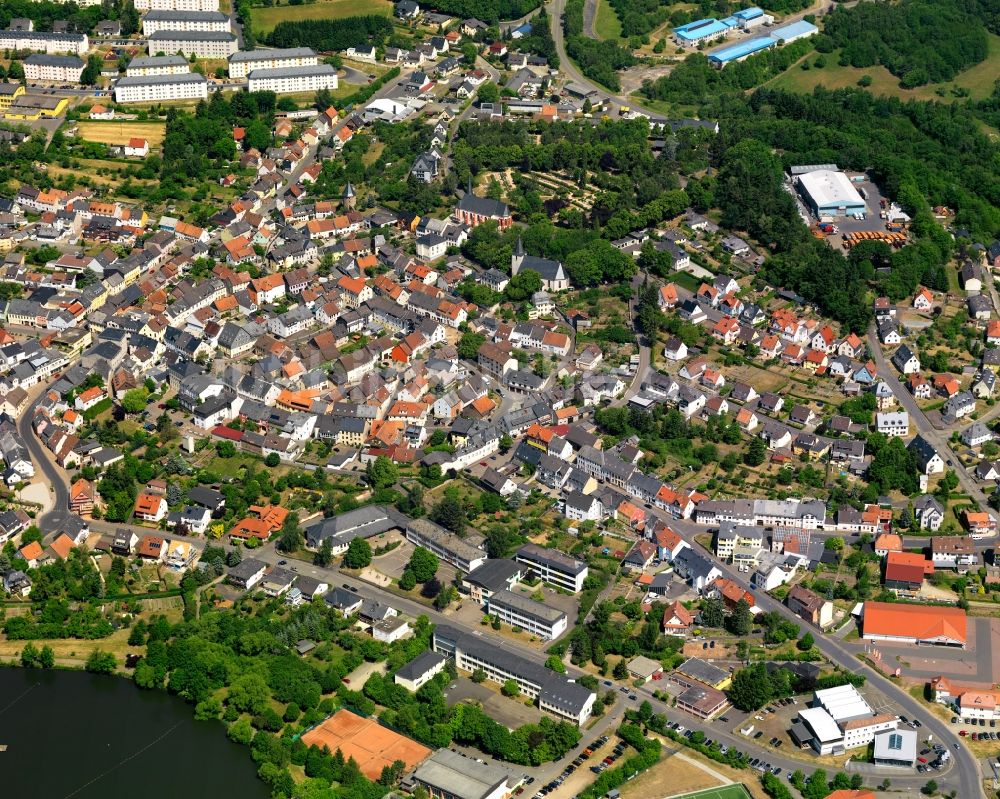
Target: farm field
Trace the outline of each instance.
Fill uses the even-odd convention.
[[[873,83],[866,89],[876,95],[896,96],[903,100],[948,101],[955,99],[949,90],[953,87],[967,89],[974,100],[985,99],[991,94],[995,80],[1000,72],[1000,36],[989,35],[989,56],[982,62],[959,74],[954,81],[942,84],[931,84],[913,89],[904,89],[899,86],[899,80],[883,67],[879,66],[864,69],[840,66],[837,62],[840,55],[836,52],[826,55],[827,67],[802,71],[798,63],[766,84],[771,87],[797,92],[810,93],[819,85],[831,90],[848,87],[854,87],[862,76],[868,75]],[[814,51],[803,58],[813,64],[817,56]],[[935,91],[940,88],[944,90],[943,97]]]
[[[149,143],[151,147],[159,147],[165,135],[165,122],[97,121],[82,121],[78,123],[78,136],[88,141],[106,144],[123,144],[133,137],[145,138]]]
[[[392,16],[393,4],[388,0],[320,0],[312,4],[292,6],[286,5],[252,9],[252,16],[254,32],[259,35],[269,33],[279,22],[324,19],[334,19],[352,16],[375,15]]]

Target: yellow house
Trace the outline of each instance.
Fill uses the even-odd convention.
[[[14,101],[25,93],[25,89],[23,85],[18,83],[0,83],[0,111],[4,111],[9,108]]]
[[[32,121],[44,118],[54,118],[64,115],[70,100],[66,98],[24,94],[13,101],[4,112],[5,117],[9,119]]]

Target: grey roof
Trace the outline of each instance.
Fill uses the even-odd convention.
[[[43,54],[33,54],[24,59],[24,64],[36,64],[50,66],[72,68],[83,68],[84,62],[78,56],[66,56]]]
[[[558,609],[506,589],[502,589],[494,593],[488,601],[491,613],[494,605],[507,607],[527,616],[532,617],[538,621],[551,625],[566,618],[566,614]]]
[[[127,76],[119,79],[115,87],[123,87],[181,83],[205,83],[207,78],[197,73],[181,73],[179,74],[156,75],[140,76]]]
[[[316,53],[311,48],[305,47],[296,47],[298,48],[270,49],[243,51],[236,52],[228,58],[229,63],[236,63],[249,62],[261,60],[271,60],[287,58],[315,57]]]
[[[326,538],[332,538],[337,543],[345,544],[358,537],[366,538],[398,528],[405,528],[407,520],[393,510],[380,505],[367,505],[320,521],[306,528],[305,532],[308,545],[317,548]]]
[[[520,548],[517,553],[517,557],[532,561],[540,562],[562,571],[577,575],[587,569],[587,564],[557,550],[549,549],[530,543]]]
[[[422,676],[441,663],[445,662],[446,658],[442,655],[432,650],[427,650],[422,652],[409,662],[401,667],[396,671],[395,676],[404,679],[412,681]]]
[[[492,591],[498,591],[506,589],[510,579],[523,571],[523,566],[508,558],[495,558],[486,560],[483,564],[469,573],[464,580]]]
[[[228,572],[228,576],[239,581],[244,582],[252,577],[266,567],[265,563],[254,558],[245,558],[238,564],[230,568]]]
[[[507,771],[496,766],[480,763],[459,753],[443,748],[423,762],[416,770],[413,775],[416,780],[434,788],[436,794],[444,794],[455,799],[483,799],[497,792],[501,785],[505,785],[508,779]],[[507,793],[506,787],[502,792]]]
[[[255,80],[273,78],[325,75],[336,75],[336,70],[330,64],[309,65],[258,69],[249,72],[248,79]]]
[[[728,671],[698,658],[692,657],[687,660],[677,667],[676,671],[681,674],[697,680],[707,685],[713,686],[721,682],[729,675]]]
[[[170,10],[151,10],[144,16],[143,20],[160,21],[212,22],[225,22],[229,19],[224,13],[216,11],[192,11]]]

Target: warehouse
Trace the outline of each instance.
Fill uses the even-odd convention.
[[[230,78],[245,78],[254,70],[267,70],[288,67],[316,66],[318,62],[317,54],[310,47],[243,51],[235,53],[228,58],[228,73]]]
[[[35,82],[79,83],[85,65],[82,59],[76,56],[65,56],[42,54],[33,54],[24,59],[23,66],[26,81]]]
[[[784,44],[812,36],[818,33],[818,28],[814,25],[804,20],[801,20],[776,28],[771,31],[770,36]]]
[[[126,77],[119,80],[114,89],[115,102],[122,103],[158,102],[162,101],[207,98],[207,82],[204,76],[196,73],[174,75],[156,75],[136,77]]]
[[[238,50],[237,37],[230,32],[210,31],[160,31],[148,37],[150,54],[180,53],[187,57],[194,56],[199,58],[226,59]]]
[[[739,26],[742,30],[749,30],[764,25],[770,25],[774,20],[773,16],[766,14],[760,7],[752,7],[733,12],[732,17],[738,20]]]
[[[818,168],[798,175],[796,180],[799,191],[812,213],[817,217],[830,216],[848,216],[856,214],[863,214],[867,211],[865,202],[846,175],[842,171],[823,168]]]
[[[933,605],[910,605],[869,601],[864,604],[862,620],[863,639],[868,640],[884,641],[889,643],[945,646],[965,648],[967,644],[967,618],[964,610],[956,607]]]
[[[24,94],[15,99],[4,113],[6,118],[28,121],[32,121],[44,118],[55,118],[64,114],[69,103],[69,99],[65,97],[60,97]]]
[[[126,69],[126,77],[138,77],[155,75],[186,74],[190,72],[190,64],[184,57],[177,55],[167,55],[163,56],[145,56],[132,58]]]
[[[325,89],[336,90],[338,86],[338,78],[335,68],[328,64],[320,64],[312,66],[292,66],[269,69],[256,69],[248,74],[248,91],[272,91],[278,94],[313,92]]]
[[[685,46],[694,46],[701,42],[711,39],[728,36],[731,26],[715,18],[709,18],[692,22],[673,29],[674,36],[678,44]]]
[[[712,65],[720,68],[731,62],[740,61],[754,54],[777,46],[777,42],[772,37],[758,37],[715,51],[709,56],[709,60]]]
[[[230,21],[228,16],[218,11],[177,11],[155,10],[148,13],[143,19],[143,34],[149,36],[160,31],[207,31],[226,32],[230,31]]]

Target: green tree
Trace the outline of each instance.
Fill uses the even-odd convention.
[[[612,674],[616,680],[627,680],[629,676],[627,665],[624,658],[619,659],[614,668]]]
[[[771,683],[765,663],[758,663],[736,672],[733,677],[730,693],[734,705],[740,709],[750,711],[759,709],[769,702],[773,696]]]
[[[39,664],[42,669],[50,669],[54,667],[55,663],[55,659],[54,652],[51,646],[45,644],[41,649],[39,655]]]
[[[728,620],[728,628],[730,632],[739,637],[744,637],[750,634],[753,623],[753,616],[751,612],[749,603],[745,598],[741,598],[735,607]]]
[[[92,86],[96,84],[101,72],[102,66],[102,61],[99,55],[93,54],[88,57],[86,64],[80,75],[80,84],[87,86]]]
[[[128,391],[122,396],[121,405],[124,411],[128,414],[133,415],[141,413],[145,409],[148,396],[148,393],[145,388],[136,388]]]
[[[293,511],[287,514],[281,528],[281,534],[277,544],[278,548],[285,552],[293,552],[302,548],[305,542],[303,534],[299,524],[299,518],[297,513]]]
[[[557,673],[565,673],[566,669],[562,659],[555,655],[550,655],[545,662],[545,667]]]
[[[431,520],[454,533],[461,534],[464,530],[467,516],[465,507],[457,497],[447,493],[441,500],[432,507],[430,515]]]
[[[414,580],[418,583],[425,583],[434,578],[439,566],[439,560],[437,556],[427,549],[421,546],[416,546],[406,569],[412,574]]]
[[[928,796],[933,796],[938,793],[938,785],[935,780],[931,779],[925,784],[921,790],[921,792]]]
[[[460,358],[471,361],[476,361],[478,356],[478,351],[481,345],[485,342],[486,338],[483,334],[476,333],[472,331],[466,331],[460,338],[457,349]]]
[[[331,538],[325,538],[314,557],[314,565],[321,567],[326,567],[330,565],[333,559],[332,542]]]
[[[408,591],[414,588],[417,582],[413,572],[410,568],[405,568],[399,581],[399,586],[403,591]]]
[[[759,466],[765,462],[767,451],[767,446],[761,437],[753,437],[744,456],[744,462],[751,467]]]
[[[276,453],[272,452],[267,455],[264,462],[266,466],[273,469],[280,465],[280,456]]]
[[[343,562],[346,567],[352,569],[361,569],[367,567],[372,562],[372,550],[369,542],[361,537],[352,539],[344,556]]]
[[[721,600],[716,597],[711,597],[704,600],[701,607],[700,614],[701,623],[708,627],[717,628],[721,628],[725,621],[725,617],[724,608]]]
[[[511,697],[515,697],[519,695],[520,691],[518,684],[515,680],[511,679],[504,683],[501,690],[504,696]]]
[[[391,459],[385,456],[380,455],[374,461],[370,461],[366,469],[366,478],[369,484],[377,490],[392,487],[398,479],[398,469]]]
[[[236,454],[236,448],[234,442],[227,440],[217,441],[215,447],[217,455],[221,458],[228,459],[234,457]]]
[[[113,654],[99,649],[94,649],[88,657],[85,664],[85,668],[88,672],[104,674],[111,674],[116,670],[117,664],[116,658]]]
[[[798,649],[804,652],[808,652],[814,647],[815,643],[812,633],[807,631],[797,643]]]

